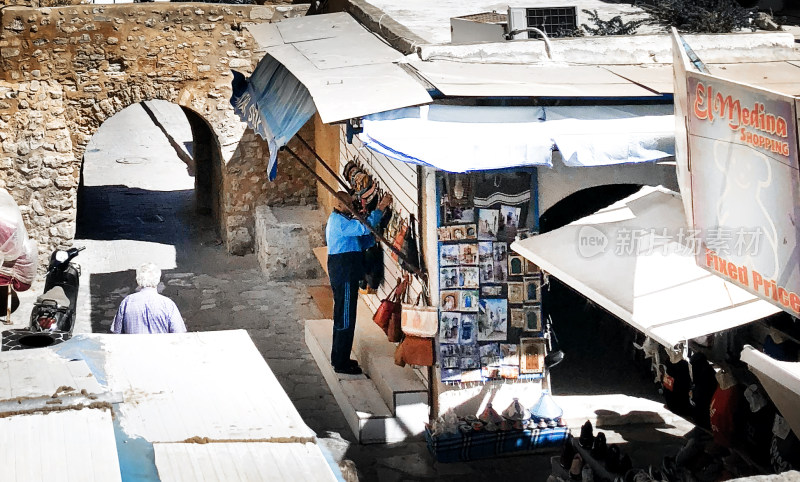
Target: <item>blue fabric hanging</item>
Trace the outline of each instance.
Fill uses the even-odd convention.
[[[297,133],[316,111],[312,97],[306,87],[282,64],[267,53],[259,63],[249,79],[237,71],[233,71],[232,89],[233,93],[230,101],[235,111],[243,121],[268,143],[270,156],[267,170],[269,180],[273,181],[277,174],[277,152],[283,146]]]

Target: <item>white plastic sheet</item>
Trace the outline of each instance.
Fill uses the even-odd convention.
[[[20,211],[18,206],[6,189],[0,189],[0,256],[3,264],[15,260],[24,253],[24,244],[27,239],[27,234]]]

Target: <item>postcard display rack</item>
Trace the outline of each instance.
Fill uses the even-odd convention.
[[[537,266],[509,250],[510,242],[531,235],[537,225],[531,197],[531,170],[485,171],[466,174],[441,173],[437,179],[440,204],[438,229],[439,313],[439,333],[436,346],[441,380],[448,390],[470,390],[487,385],[513,384],[520,389],[530,388],[524,384],[535,384],[537,393],[550,386],[544,363],[548,345],[544,336],[541,299],[543,274]],[[516,426],[510,431],[465,430],[437,440],[427,432],[429,448],[439,461],[465,460],[562,444],[567,432],[563,426],[539,430],[531,422],[531,428]],[[485,445],[492,450],[475,450],[477,445]],[[497,413],[506,406],[496,406]]]

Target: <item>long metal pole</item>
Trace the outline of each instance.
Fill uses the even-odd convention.
[[[317,162],[321,163],[324,167],[339,183],[343,187],[349,192],[351,192],[349,185],[326,163],[323,160],[309,144],[298,134],[294,135],[312,154],[316,158]]]
[[[414,268],[412,272],[422,280],[426,279],[425,274],[416,265],[419,261],[415,263],[410,261],[405,254],[398,249],[387,239],[370,225],[365,218],[351,207],[352,200],[339,197],[339,192],[329,185],[326,180],[319,175],[314,168],[310,166],[296,153],[289,146],[284,146],[280,149],[286,150],[318,180],[329,191],[343,203],[353,216],[366,226],[371,233],[391,250],[404,260],[408,266]],[[319,162],[325,163],[320,160]]]

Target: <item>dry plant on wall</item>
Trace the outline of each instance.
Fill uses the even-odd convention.
[[[681,32],[688,33],[727,33],[747,29],[755,31],[756,27],[754,22],[757,12],[757,8],[745,8],[741,6],[734,0],[646,0],[646,2],[636,4],[651,16],[647,24],[659,25],[667,29],[674,26]]]
[[[623,22],[621,16],[617,15],[609,20],[604,20],[598,17],[597,10],[590,11],[585,9],[581,11],[588,16],[588,21],[592,23],[594,27],[585,24],[581,24],[581,28],[590,35],[597,36],[624,35],[633,35],[640,26],[647,21],[642,19]]]

